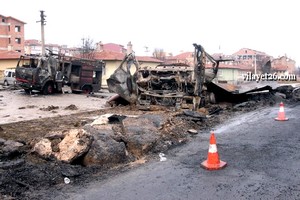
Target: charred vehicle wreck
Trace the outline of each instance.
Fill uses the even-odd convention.
[[[20,56],[16,69],[16,78],[17,84],[21,87],[29,94],[33,89],[39,91],[46,95],[56,93],[61,93],[63,85],[67,85],[71,87],[72,92],[81,92],[88,93],[100,90],[101,86],[102,72],[102,68],[104,67],[105,63],[101,61],[76,59],[71,57],[66,57],[53,54],[51,53],[45,56],[37,55],[24,55]]]
[[[207,102],[215,103],[215,94],[211,91],[209,91],[207,86],[217,75],[219,63],[227,60],[216,60],[206,52],[201,45],[194,44],[195,51],[194,54],[194,65],[189,65],[181,63],[161,64],[154,67],[141,67],[133,54],[126,55],[121,64],[115,71],[107,81],[108,87],[110,91],[116,93],[131,104],[135,104],[143,106],[158,105],[169,106],[173,106],[177,108],[188,107],[192,105],[194,110],[205,104]],[[207,60],[212,63],[212,68],[206,71],[206,64]],[[132,74],[130,67],[133,63],[135,66],[135,72]]]

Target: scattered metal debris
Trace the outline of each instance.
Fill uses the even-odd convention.
[[[159,153],[160,161],[163,162],[167,160],[167,158],[166,158],[164,153]]]
[[[199,132],[195,129],[189,129],[188,132],[189,133],[193,135],[199,134],[197,133]]]
[[[64,183],[67,184],[69,184],[71,182],[69,178],[67,177],[64,178]]]
[[[294,100],[295,99],[300,100],[300,87],[295,88],[292,92]]]

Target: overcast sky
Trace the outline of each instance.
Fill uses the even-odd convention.
[[[300,67],[300,40],[299,19],[300,9],[296,0],[275,0],[271,1],[257,0],[246,1],[236,0],[180,0],[176,1],[160,0],[86,0],[82,1],[64,0],[11,0],[7,1],[1,0],[0,9],[0,14],[14,17],[25,22],[25,39],[40,39],[40,25],[35,22],[40,20],[40,9],[45,11],[47,23],[45,29],[45,37],[46,43],[63,44],[70,46],[80,46],[82,38],[89,38],[95,42],[116,43],[126,46],[130,40],[137,55],[145,55],[145,47],[147,46],[151,53],[156,48],[161,48],[176,55],[181,51],[193,51],[193,43],[201,44],[209,54],[217,53],[232,54],[242,48],[248,48],[264,52],[274,57],[286,55],[296,61]]]

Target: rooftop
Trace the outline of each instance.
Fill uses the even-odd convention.
[[[14,51],[0,51],[0,60],[16,59],[18,59],[21,55],[21,53]]]

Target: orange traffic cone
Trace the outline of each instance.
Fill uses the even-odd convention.
[[[208,152],[208,156],[207,160],[203,161],[201,164],[201,165],[204,169],[211,170],[218,170],[223,168],[226,167],[227,163],[223,161],[220,160],[219,157],[217,150],[216,140],[215,137],[214,132],[211,132],[210,141],[209,149]]]
[[[283,101],[282,103],[281,101],[280,106],[278,114],[278,117],[274,119],[276,120],[279,121],[286,121],[289,119],[285,117],[284,106]]]

